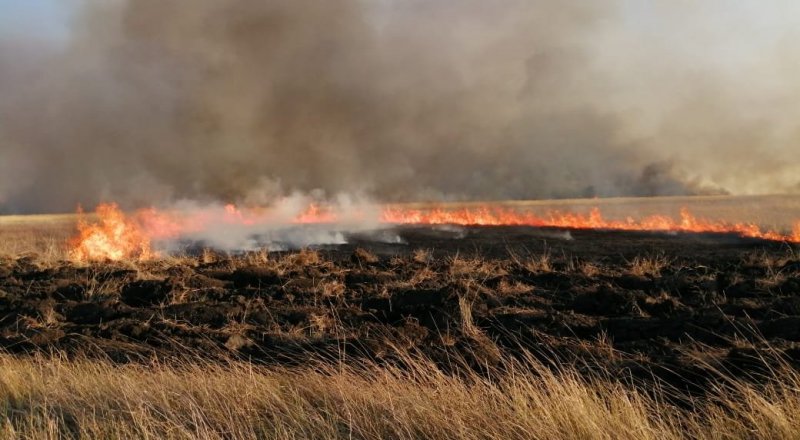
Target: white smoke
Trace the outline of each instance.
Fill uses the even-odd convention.
[[[187,246],[203,246],[219,250],[232,252],[265,249],[272,251],[288,250],[318,246],[348,244],[347,237],[354,234],[372,241],[401,243],[400,237],[380,229],[380,207],[364,198],[344,194],[331,198],[325,198],[321,192],[306,194],[297,192],[289,196],[277,198],[271,201],[251,196],[249,200],[258,200],[259,204],[254,206],[245,205],[238,207],[216,203],[202,203],[195,201],[183,200],[161,209],[182,225],[180,234],[159,240],[154,244],[158,249],[173,252]],[[308,224],[303,224],[304,218]]]

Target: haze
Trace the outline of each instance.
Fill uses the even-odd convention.
[[[0,213],[59,212],[112,199],[130,207],[184,201],[260,204],[296,192],[332,198],[345,194],[378,201],[522,199],[659,195],[800,193],[800,88],[796,79],[800,71],[800,6],[790,1],[577,1],[394,0],[274,1],[238,0],[72,2],[4,0],[0,10]]]

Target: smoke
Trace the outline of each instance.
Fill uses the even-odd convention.
[[[309,207],[319,206],[321,195],[295,193],[271,201],[270,206],[241,210],[230,205],[182,200],[172,204],[170,214],[161,214],[173,219],[164,223],[178,226],[174,228],[159,226],[161,215],[144,222],[146,228],[156,239],[155,248],[172,252],[182,250],[186,246],[192,247],[203,246],[225,251],[245,251],[265,248],[274,251],[297,249],[313,246],[346,244],[353,235],[370,242],[389,242],[403,244],[396,232],[380,228],[380,208],[366,200],[343,195],[326,201],[320,212],[309,212]],[[178,233],[159,233],[173,229]],[[303,218],[308,218],[307,225],[302,222]]]
[[[69,39],[49,46],[17,35],[0,41],[0,211],[27,212],[65,211],[111,199],[130,207],[189,199],[205,203],[265,203],[289,193],[360,194],[378,201],[541,198],[593,196],[702,194],[729,191],[736,193],[796,191],[800,161],[796,145],[800,107],[794,23],[760,23],[748,9],[719,0],[704,2],[665,2],[648,6],[626,1],[484,0],[268,0],[192,1],[118,0],[77,3]],[[767,18],[792,17],[793,3],[779,0]],[[741,31],[746,24],[779,30],[771,33]]]

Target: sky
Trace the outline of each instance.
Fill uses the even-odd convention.
[[[624,0],[625,27],[621,31],[625,39],[653,42],[668,41],[669,50],[693,57],[707,57],[709,48],[694,44],[698,33],[711,37],[716,43],[713,48],[715,61],[734,69],[742,63],[757,63],[762,49],[766,46],[781,44],[781,39],[787,39],[787,30],[800,28],[800,3],[792,0],[772,0],[768,2],[757,0],[708,0],[701,2],[679,0],[666,2],[662,0]],[[0,0],[0,38],[42,38],[50,40],[65,40],[69,33],[70,11],[80,0]],[[676,17],[684,25],[675,29],[676,11],[684,13],[685,17]],[[675,3],[689,5],[684,8],[675,8]]]
[[[718,31],[720,27],[735,25],[746,25],[742,35],[748,37],[736,42],[739,48],[745,50],[755,49],[759,42],[776,38],[788,27],[800,24],[800,3],[790,0],[772,0],[768,2],[757,0],[710,0],[702,2],[690,2],[681,0],[670,3],[692,3],[692,8],[715,12],[717,20],[703,22],[710,32]],[[46,36],[63,37],[68,31],[70,4],[75,4],[76,0],[0,0],[0,35],[16,34],[23,35],[34,29]],[[665,20],[658,18],[665,11],[661,4],[667,3],[662,0],[624,0],[628,18],[629,31],[655,36],[666,30],[661,27]],[[692,23],[692,16],[686,16],[687,25]],[[708,14],[692,14],[708,18]]]
[[[64,38],[68,32],[68,4],[72,0],[0,0],[0,37],[19,36],[30,36],[34,31],[39,35],[46,38]]]
[[[625,26],[620,33],[630,41],[646,41],[651,43],[663,40],[670,46],[665,49],[691,57],[706,57],[712,48],[715,61],[730,68],[735,68],[739,65],[757,63],[763,47],[781,44],[781,39],[788,39],[787,31],[800,28],[800,3],[792,0],[772,0],[768,2],[757,0],[708,0],[701,2],[682,0],[666,2],[662,0],[623,0],[624,22]],[[65,40],[69,35],[70,9],[78,4],[80,0],[0,0],[0,38],[42,38],[50,40]],[[715,42],[713,48],[694,44],[698,33]],[[673,7],[682,3],[689,7]],[[682,12],[686,17],[675,17]],[[682,23],[681,27],[676,28],[676,22]]]

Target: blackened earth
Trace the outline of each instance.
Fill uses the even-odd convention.
[[[259,362],[293,365],[321,359],[363,358],[378,362],[394,362],[410,351],[428,356],[446,369],[466,366],[480,370],[500,364],[501,356],[533,355],[552,365],[568,365],[639,380],[657,380],[684,390],[702,389],[723,375],[753,378],[778,363],[793,368],[800,366],[800,259],[792,245],[719,235],[632,233],[608,231],[567,231],[518,227],[449,228],[414,228],[350,235],[349,244],[308,251],[230,255],[208,251],[186,258],[140,263],[44,263],[34,256],[0,260],[0,347],[18,356],[44,352],[76,356],[104,356],[118,362],[198,356],[211,359],[243,358]]]

